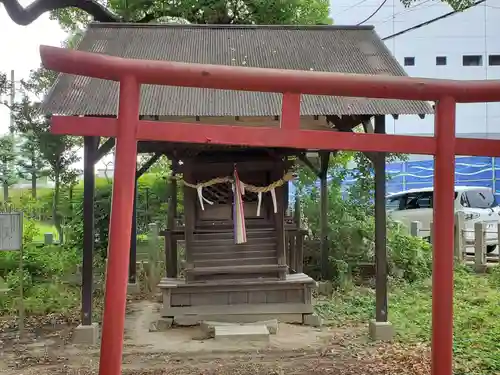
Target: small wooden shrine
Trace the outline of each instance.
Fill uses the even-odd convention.
[[[288,184],[294,177],[292,169],[293,163],[284,152],[266,149],[216,149],[202,152],[191,158],[183,159],[176,172],[182,173],[183,179],[172,178],[171,197],[175,197],[178,184],[182,184],[184,199],[184,225],[179,227],[174,219],[176,204],[170,200],[169,223],[174,224],[164,232],[167,261],[167,277],[160,284],[163,294],[163,316],[174,317],[178,324],[192,324],[203,317],[237,321],[251,321],[278,315],[281,321],[302,323],[303,315],[312,313],[311,295],[316,282],[302,272],[302,233],[299,226],[290,219],[285,223],[285,212],[288,205]],[[180,247],[178,239],[184,239],[185,263],[181,274],[176,267]]]
[[[300,228],[300,219],[285,217],[288,205],[288,185],[292,178],[294,159],[313,167],[304,155],[311,151],[320,154],[321,164],[316,173],[321,181],[322,201],[326,202],[327,169],[329,154],[333,149],[318,150],[224,146],[211,145],[208,137],[196,144],[144,141],[138,142],[138,153],[154,154],[150,162],[137,171],[137,178],[161,155],[166,155],[173,163],[174,175],[170,182],[169,211],[164,228],[167,276],[159,285],[163,293],[163,316],[174,318],[178,324],[192,324],[205,317],[238,321],[251,321],[271,317],[290,322],[302,322],[305,315],[312,313],[311,295],[316,283],[302,272],[302,240],[304,233]],[[92,23],[76,49],[131,59],[167,60],[180,62],[312,71],[401,76],[407,75],[371,27],[331,26],[189,25],[156,24]],[[282,94],[165,86],[142,85],[139,111],[141,120],[172,122],[203,128],[221,125],[259,129],[280,128],[288,110],[300,110],[300,121],[292,125],[303,130],[322,130],[326,132],[352,132],[355,127],[362,125],[366,132],[385,133],[385,115],[420,114],[433,113],[427,102],[304,95],[287,107]],[[117,114],[118,82],[61,74],[45,102],[45,112],[73,116],[93,116],[114,118]],[[112,137],[98,147],[99,137],[85,135],[84,252],[82,279],[82,325],[92,324],[92,257],[94,242],[93,214],[94,164],[115,144]],[[377,265],[377,321],[387,321],[385,254],[385,155],[369,155],[376,162]],[[322,263],[328,265],[327,210],[323,204],[321,213],[322,233]],[[130,283],[136,282],[135,231],[133,227],[130,254]],[[177,188],[183,191],[183,212],[177,212]],[[372,118],[377,119],[373,130]],[[296,113],[288,118],[297,119]]]

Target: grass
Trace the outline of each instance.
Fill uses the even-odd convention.
[[[16,201],[21,199],[21,197],[26,196],[31,196],[31,188],[13,188],[9,189],[9,197],[12,201]],[[52,193],[54,189],[50,187],[38,187],[37,190],[37,198],[47,195]]]
[[[475,275],[464,269],[458,269],[455,275],[454,326],[455,375],[476,375],[500,373],[500,318],[500,269],[488,275],[482,276]],[[431,285],[429,281],[410,284],[393,283],[389,297],[389,316],[396,329],[396,340],[405,343],[430,343],[431,325]],[[334,325],[341,325],[365,323],[374,316],[374,290],[354,286],[346,290],[335,293],[331,299],[317,305],[317,311]]]
[[[52,233],[54,241],[58,240],[58,234],[56,229],[54,225],[50,223],[41,222],[37,221],[39,222],[36,222],[36,229],[38,230],[38,234],[34,237],[33,241],[36,242],[44,242],[44,234],[47,233]]]
[[[8,292],[9,290],[9,288],[7,284],[3,278],[1,276],[0,279],[0,295],[1,295]]]

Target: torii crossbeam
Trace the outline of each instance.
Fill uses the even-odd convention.
[[[432,340],[432,375],[452,375],[453,308],[454,170],[455,155],[500,156],[500,141],[477,139],[457,139],[455,135],[455,121],[456,103],[467,103],[500,101],[500,81],[464,81],[347,74],[177,63],[172,62],[126,59],[99,54],[45,46],[40,47],[43,67],[60,72],[116,81],[120,82],[118,118],[114,119],[56,116],[52,118],[52,133],[61,134],[116,137],[115,166],[109,239],[109,249],[99,375],[119,375],[121,371],[129,257],[127,253],[130,239],[136,168],[137,140],[145,140],[306,149],[412,153],[435,155],[434,202]],[[281,128],[249,128],[218,125],[139,121],[140,89],[141,84],[151,84],[220,89],[283,93]],[[315,130],[303,130],[299,129],[300,99],[302,94],[436,101],[435,130],[434,137],[425,137],[373,134],[354,134]]]

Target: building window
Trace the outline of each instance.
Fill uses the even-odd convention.
[[[488,60],[488,64],[491,66],[500,66],[500,55],[489,55]]]
[[[483,62],[482,61],[482,56],[480,55],[464,55],[463,58],[463,66],[482,66]]]
[[[415,64],[415,58],[413,57],[405,57],[404,60],[404,66],[414,66]]]
[[[436,59],[436,65],[438,66],[442,66],[447,65],[447,57],[445,56],[437,56]]]

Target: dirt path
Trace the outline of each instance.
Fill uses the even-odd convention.
[[[149,302],[134,303],[126,320],[123,364],[124,374],[135,375],[285,375],[341,375],[402,374],[425,375],[427,370],[421,363],[427,356],[425,348],[420,352],[403,355],[401,350],[388,345],[373,345],[367,342],[365,335],[366,327],[335,330],[326,328],[318,329],[300,326],[280,324],[278,334],[272,335],[269,345],[262,347],[246,344],[224,345],[211,340],[193,340],[197,335],[197,328],[184,328],[172,329],[165,332],[149,332],[149,324],[158,317],[157,306]],[[71,344],[71,327],[53,327],[38,332],[20,342],[13,334],[0,336],[0,374],[11,375],[42,375],[57,374],[92,375],[98,373],[99,347],[78,346]],[[413,361],[418,365],[408,365],[408,357]],[[414,371],[419,367],[423,372]]]

